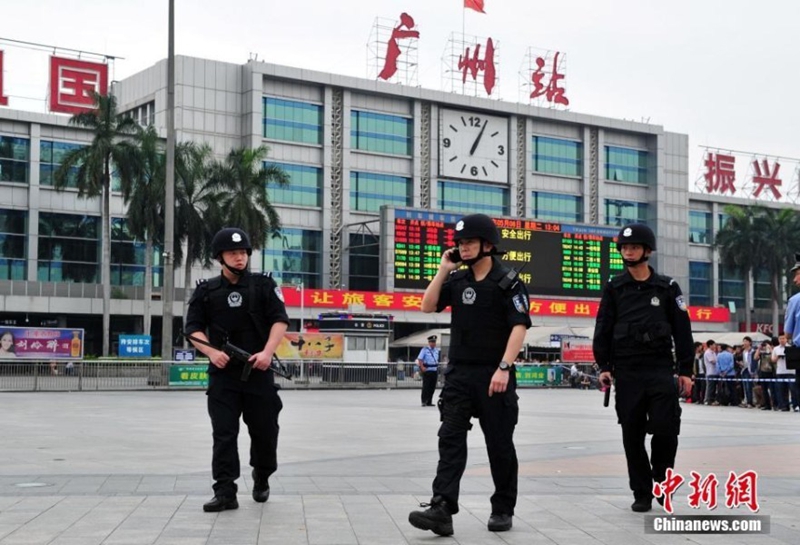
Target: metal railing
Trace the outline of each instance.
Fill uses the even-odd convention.
[[[174,389],[201,389],[205,378],[206,362],[191,365],[186,362],[153,360],[138,361],[124,360],[92,360],[80,362],[0,362],[0,391],[76,391]],[[293,376],[292,380],[276,377],[276,383],[287,389],[410,388],[420,388],[422,380],[414,374],[412,364],[388,363],[384,364],[351,362],[289,362],[284,363]]]

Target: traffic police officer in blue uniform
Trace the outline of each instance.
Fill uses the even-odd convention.
[[[599,381],[610,387],[612,375],[616,384],[616,412],[621,425],[630,485],[635,500],[631,507],[633,511],[643,512],[651,510],[654,482],[664,482],[668,468],[674,467],[680,428],[679,392],[690,392],[694,352],[690,320],[681,290],[673,279],[656,273],[647,263],[650,254],[657,249],[654,232],[645,224],[632,224],[621,229],[617,238],[617,246],[627,271],[611,279],[605,286],[597,316],[592,350],[601,371]],[[652,434],[651,454],[648,458],[645,442],[646,434]]]
[[[457,223],[453,237],[458,247],[444,252],[437,273],[422,296],[421,311],[428,313],[451,307],[451,340],[444,386],[438,401],[441,421],[439,432],[439,460],[430,503],[421,504],[428,509],[410,512],[409,521],[413,526],[444,536],[453,534],[452,515],[457,513],[460,481],[467,464],[467,433],[472,428],[471,417],[478,417],[485,438],[495,490],[491,498],[492,513],[488,523],[489,531],[510,531],[517,497],[518,464],[513,438],[519,411],[514,362],[521,349],[527,328],[531,326],[528,292],[514,270],[504,266],[497,257],[500,234],[492,219],[482,214],[467,215]],[[469,267],[458,270],[462,262]]]
[[[223,228],[212,239],[212,255],[222,263],[221,275],[199,283],[189,303],[185,327],[186,333],[219,348],[226,341],[252,354],[253,369],[247,381],[242,380],[243,362],[232,359],[221,350],[193,341],[194,346],[209,358],[207,404],[212,426],[213,446],[212,467],[214,498],[203,506],[205,512],[214,512],[238,508],[236,479],[241,475],[237,443],[240,417],[244,418],[251,439],[250,458],[253,482],[252,497],[257,502],[266,502],[269,496],[268,478],[277,468],[278,416],[282,406],[274,381],[274,374],[269,371],[273,355],[289,324],[282,293],[270,275],[249,273],[247,267],[252,248],[248,235],[239,228]]]
[[[433,406],[432,402],[438,378],[438,367],[440,359],[440,349],[436,347],[437,337],[436,335],[427,336],[428,346],[422,349],[419,354],[417,360],[422,376],[422,391],[421,396],[422,406]]]

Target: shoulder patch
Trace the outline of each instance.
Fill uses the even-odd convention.
[[[526,296],[520,293],[514,296],[512,300],[515,308],[519,313],[526,314],[528,313],[528,300]]]
[[[277,297],[281,302],[285,303],[284,297],[282,293],[281,288],[275,285],[274,292]]]
[[[677,297],[676,298],[676,303],[679,309],[685,312],[689,312],[683,296],[681,295]]]

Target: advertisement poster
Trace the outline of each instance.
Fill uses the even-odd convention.
[[[50,360],[83,359],[84,329],[22,327],[8,327],[2,326],[0,330],[0,360],[19,359],[27,359]]]
[[[343,356],[344,338],[343,334],[309,333],[299,333],[293,332],[285,334],[276,351],[277,356],[283,360],[304,360],[308,359],[319,360],[341,360]]]
[[[578,339],[572,338],[562,340],[561,358],[562,362],[579,363],[591,363],[595,362],[592,347],[592,339]]]

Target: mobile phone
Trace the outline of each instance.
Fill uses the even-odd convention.
[[[449,260],[453,263],[458,263],[462,261],[462,259],[460,253],[458,249],[455,249],[455,250],[448,254],[448,256]]]

